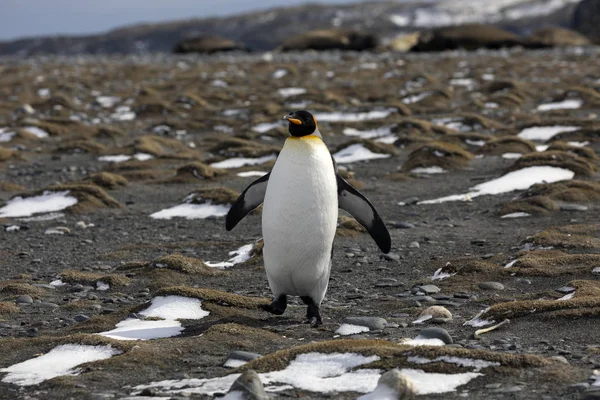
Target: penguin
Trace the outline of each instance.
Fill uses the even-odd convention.
[[[323,140],[316,120],[310,112],[303,110],[293,112],[283,118],[288,121],[289,136],[286,140],[272,170],[249,185],[232,205],[226,217],[226,228],[229,232],[251,211],[264,203],[262,215],[263,251],[264,265],[269,285],[273,295],[273,301],[262,308],[273,314],[282,315],[287,307],[287,296],[299,296],[307,307],[307,320],[313,328],[322,324],[320,306],[327,290],[331,268],[333,245],[337,224],[339,208],[348,212],[365,228],[383,253],[388,253],[391,248],[391,239],[388,231],[378,212],[368,199],[340,176],[334,159]]]

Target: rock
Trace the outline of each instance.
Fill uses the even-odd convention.
[[[405,222],[397,222],[392,225],[392,226],[397,229],[410,229],[415,228],[415,225],[411,223]]]
[[[400,260],[400,256],[398,254],[394,253],[390,253],[386,254],[383,254],[381,257],[386,260],[389,261],[398,261]]]
[[[551,356],[550,359],[569,365],[570,364],[568,360],[563,356]]]
[[[254,370],[248,370],[243,372],[241,376],[236,379],[230,388],[227,394],[222,400],[268,400],[269,398],[265,391],[259,376]]]
[[[409,244],[409,248],[420,248],[420,246],[419,242],[414,241]]]
[[[27,295],[21,295],[16,299],[16,303],[19,304],[32,304],[33,302],[33,300],[31,296]]]
[[[576,31],[584,35],[596,44],[600,42],[600,0],[582,0],[577,6],[574,11],[572,19],[572,28]]]
[[[496,49],[521,45],[525,42],[519,36],[512,33],[490,25],[476,24],[467,24],[465,25],[444,27],[425,32],[420,35],[418,43],[410,51],[440,51],[460,49],[473,50],[481,48]]]
[[[379,379],[376,387],[372,392],[358,398],[357,400],[395,399],[402,400],[407,400],[414,399],[417,395],[417,390],[413,382],[408,377],[404,375],[397,369],[392,369],[383,374]]]
[[[383,318],[379,317],[345,317],[342,323],[367,327],[371,330],[380,330],[384,329],[387,325],[387,321]]]
[[[228,359],[233,359],[245,361],[249,361],[262,357],[262,355],[260,354],[249,352],[236,350],[232,352],[228,355]]]
[[[560,210],[563,211],[587,211],[588,207],[584,205],[573,203],[564,203],[560,204]]]
[[[450,334],[445,329],[437,327],[428,327],[430,328],[425,328],[420,331],[416,339],[438,339],[442,340],[446,344],[452,344],[453,340]]]
[[[59,308],[59,305],[54,303],[48,302],[41,302],[39,303],[35,303],[35,306],[40,308],[47,309],[51,309],[51,310]]]
[[[420,313],[419,318],[423,317],[424,316],[429,315],[433,318],[437,318],[451,320],[452,318],[452,314],[449,310],[444,307],[435,305],[437,306],[431,306],[427,308]]]
[[[502,290],[504,289],[504,285],[502,283],[496,282],[482,282],[478,284],[478,287],[483,290]]]
[[[75,321],[80,322],[85,322],[89,320],[90,318],[90,317],[83,314],[79,314],[74,317],[74,319]]]
[[[418,198],[420,197],[409,197],[411,198],[404,199],[401,203],[405,204],[406,205],[413,205],[418,203],[420,199]]]
[[[217,36],[207,36],[201,36],[184,39],[176,44],[173,52],[177,54],[196,53],[206,53],[210,54],[219,52],[236,51],[234,50],[243,51],[248,51],[248,49],[245,45],[223,37]]]
[[[359,51],[373,49],[377,46],[378,42],[377,37],[372,34],[353,30],[337,29],[326,29],[309,31],[290,38],[286,40],[279,46],[279,50],[284,51],[307,50],[350,50]]]
[[[430,284],[426,285],[418,286],[419,289],[427,294],[432,294],[440,292],[440,288],[437,287],[437,286]]]
[[[533,43],[538,43],[542,46],[584,46],[590,44],[590,40],[582,34],[572,30],[559,27],[547,27],[538,30],[528,37],[528,40]]]

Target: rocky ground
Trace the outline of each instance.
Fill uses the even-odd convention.
[[[429,373],[482,373],[454,391],[420,396],[424,398],[472,398],[575,399],[600,397],[600,380],[592,377],[600,365],[600,233],[598,161],[600,146],[600,60],[597,49],[425,54],[414,55],[341,53],[194,57],[155,56],[118,58],[98,57],[3,59],[0,65],[0,220],[4,228],[0,234],[0,369],[46,354],[61,345],[111,346],[114,357],[81,364],[77,375],[64,375],[26,385],[15,384],[9,369],[1,372],[0,398],[140,398],[144,396],[208,398],[225,393],[197,379],[147,387],[152,381],[217,378],[250,368],[262,374],[285,369],[295,358],[307,353],[352,353],[366,357],[354,373],[377,377],[391,368],[420,369]],[[383,257],[370,237],[351,219],[342,215],[334,250],[331,282],[322,310],[325,325],[315,330],[302,323],[305,307],[295,298],[284,316],[271,316],[260,309],[270,296],[260,252],[260,212],[253,213],[231,232],[224,231],[224,217],[159,219],[155,213],[181,204],[186,210],[221,213],[254,178],[237,175],[248,171],[268,171],[287,134],[280,117],[298,108],[315,112],[325,139],[347,178],[374,203],[391,231],[393,252]],[[169,318],[150,311],[148,302],[173,297],[199,300],[206,316],[184,314],[182,322],[172,321],[180,335],[141,341],[125,341],[101,335],[128,318],[136,322],[169,323]],[[303,370],[271,397],[355,399],[361,386],[336,386],[321,375],[321,390],[302,383]],[[234,350],[263,355],[236,370],[223,366]],[[412,346],[401,342],[418,337],[442,340],[445,346]],[[495,179],[515,171],[504,180],[504,188],[535,176],[518,191],[499,190]],[[52,211],[27,215],[50,197],[58,201]],[[342,324],[363,332],[343,337],[337,330]],[[504,321],[510,321],[490,332],[474,332]],[[456,357],[482,363],[478,368],[456,361]],[[427,308],[435,317],[414,323]],[[229,253],[246,245],[247,257]],[[463,193],[452,201],[427,201]],[[435,375],[431,388],[448,376]],[[492,181],[493,191],[479,184]],[[206,265],[232,259],[230,264]],[[483,311],[474,324],[465,324]]]

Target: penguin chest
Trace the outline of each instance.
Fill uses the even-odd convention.
[[[311,281],[321,279],[329,273],[329,265],[333,240],[337,224],[338,210],[337,185],[334,168],[330,153],[324,143],[319,138],[290,138],[286,142],[271,173],[265,197],[262,218],[265,266],[270,282],[274,279],[285,285],[288,280],[296,290],[286,288],[287,294],[303,295],[299,286],[311,285]]]

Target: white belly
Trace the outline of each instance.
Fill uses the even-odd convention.
[[[270,175],[263,208],[262,223],[264,246],[263,250],[265,267],[270,286],[275,296],[284,295],[310,296],[318,305],[324,297],[329,277],[332,246],[337,224],[338,210],[337,187],[334,169],[330,154],[325,144],[320,139],[312,137],[288,138]]]

